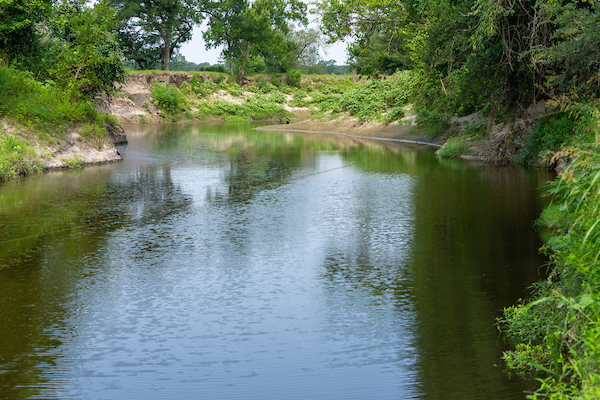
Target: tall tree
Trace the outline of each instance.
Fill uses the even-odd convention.
[[[7,59],[13,58],[29,48],[28,43],[34,41],[36,35],[35,28],[35,24],[43,19],[50,12],[52,0],[0,0],[0,55]]]
[[[253,54],[273,52],[285,39],[285,35],[290,31],[289,23],[296,22],[306,24],[306,5],[300,0],[257,0],[252,2],[245,0],[212,1],[205,10],[208,17],[208,28],[203,35],[208,48],[224,46],[223,55],[229,67],[232,77],[236,72],[238,81],[242,84],[248,62]]]
[[[170,59],[175,51],[184,43],[191,39],[193,27],[202,21],[202,5],[200,0],[110,0],[110,2],[118,11],[118,17],[122,22],[123,26],[120,35],[123,45],[127,45],[128,41],[123,39],[129,36],[130,51],[144,54],[152,53],[152,48],[160,48],[164,71],[169,69]]]
[[[52,76],[56,82],[64,88],[75,98],[82,96],[92,98],[101,93],[115,93],[114,82],[124,82],[125,72],[122,53],[117,42],[116,35],[112,32],[116,25],[115,16],[115,10],[105,2],[101,2],[91,7],[83,5],[82,2],[65,2],[58,5],[51,26],[51,30],[54,36],[57,55],[52,72]]]

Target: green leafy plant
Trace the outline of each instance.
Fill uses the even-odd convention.
[[[462,155],[468,151],[470,146],[467,141],[463,138],[459,138],[455,140],[450,140],[442,147],[436,151],[436,155],[442,158],[454,158],[458,157]]]
[[[152,96],[152,100],[155,106],[164,111],[168,116],[175,116],[182,110],[185,100],[177,88],[174,86],[166,84],[155,83],[151,86]]]
[[[301,80],[302,74],[300,70],[291,70],[287,72],[286,80],[286,84],[291,87],[294,87],[299,88],[301,84]]]

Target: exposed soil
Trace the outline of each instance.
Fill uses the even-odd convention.
[[[0,128],[7,135],[11,135],[26,141],[35,151],[40,164],[37,168],[48,169],[68,168],[78,165],[85,165],[119,161],[123,160],[116,149],[115,143],[123,143],[126,139],[123,131],[111,132],[109,136],[100,139],[82,137],[80,128],[76,126],[69,127],[65,133],[56,138],[39,139],[39,136],[20,125],[3,118],[0,122]]]
[[[453,136],[460,135],[463,126],[481,121],[482,116],[475,114],[450,120],[451,128],[441,137],[433,137],[422,131],[408,116],[400,123],[396,122],[386,125],[379,123],[359,123],[357,119],[347,115],[333,119],[326,118],[316,119],[309,119],[311,112],[309,108],[286,106],[286,109],[294,114],[297,119],[306,119],[281,126],[275,125],[260,129],[331,133],[378,138],[421,142],[425,142],[440,146]],[[196,75],[202,80],[216,80],[218,75],[203,73],[167,72],[148,72],[130,75],[125,84],[117,87],[119,94],[111,98],[105,97],[99,99],[97,107],[99,111],[114,115],[123,123],[139,123],[162,122],[165,118],[152,103],[150,86],[155,82],[168,83],[178,87],[185,81],[190,81]],[[484,134],[475,140],[469,138],[470,150],[462,158],[484,160],[505,163],[520,149],[524,136],[530,129],[536,118],[548,112],[549,108],[541,102],[525,111],[524,119],[508,125],[488,125]],[[238,104],[244,101],[244,98],[254,94],[247,92],[238,97],[223,91],[212,93],[211,98],[217,98]],[[308,76],[301,78],[313,84],[319,83],[321,78]],[[255,84],[256,77],[245,78],[244,86]],[[367,77],[355,77],[356,81],[365,80]]]

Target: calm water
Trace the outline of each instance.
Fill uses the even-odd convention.
[[[531,383],[506,378],[500,357],[504,345],[494,325],[503,308],[528,295],[528,286],[539,278],[544,260],[538,256],[539,238],[531,227],[542,206],[539,188],[547,177],[541,173],[436,159],[431,148],[335,136],[250,131],[248,124],[208,125],[128,127],[129,145],[120,149],[125,162],[26,178],[0,185],[0,398],[19,399],[523,399]]]

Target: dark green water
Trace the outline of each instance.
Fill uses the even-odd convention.
[[[536,253],[541,242],[531,226],[542,207],[539,188],[548,176],[516,169],[436,159],[431,148],[334,136],[250,131],[248,123],[223,125],[148,126],[128,127],[129,144],[120,150],[125,160],[121,163],[41,175],[0,185],[0,399],[28,399],[523,399],[531,383],[506,378],[500,357],[504,345],[494,325],[503,308],[528,295],[528,285],[538,280],[544,260]]]

